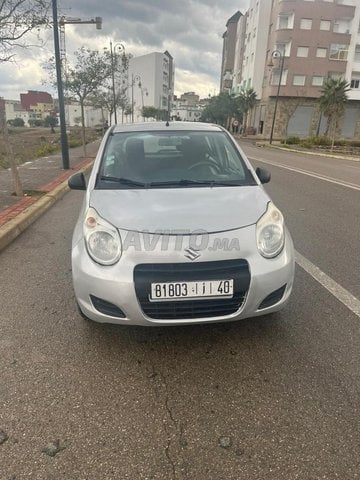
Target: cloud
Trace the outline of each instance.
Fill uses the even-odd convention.
[[[82,45],[92,49],[101,49],[109,46],[110,41],[124,43],[127,51],[135,56],[153,52],[168,50],[174,58],[176,68],[175,73],[175,93],[180,94],[186,91],[195,91],[203,97],[218,91],[220,74],[222,45],[222,35],[226,28],[226,21],[238,10],[245,12],[250,0],[184,0],[180,1],[170,0],[108,0],[101,2],[97,0],[61,0],[59,4],[59,15],[78,17],[85,21],[100,15],[103,19],[103,30],[96,30],[94,25],[66,25],[66,47],[68,56]],[[2,65],[2,74],[0,80],[0,96],[14,96],[16,91],[20,92],[29,89],[44,88],[40,80],[47,75],[41,69],[41,64],[53,54],[52,32],[48,31],[41,34],[45,42],[42,48],[32,48],[17,55],[17,65]]]

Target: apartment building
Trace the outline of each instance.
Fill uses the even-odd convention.
[[[226,24],[226,30],[223,35],[223,42],[222,59],[220,83],[220,91],[230,91],[233,87],[233,81],[235,68],[234,66],[235,62],[235,58],[236,45],[241,48],[238,41],[238,26],[240,19],[242,16],[241,12],[237,11],[231,18],[229,18]]]
[[[352,86],[349,96],[349,102],[339,132],[342,136],[352,138],[360,135],[360,0],[251,0],[249,8],[245,15],[246,21],[245,41],[242,52],[238,47],[234,57],[242,57],[241,71],[236,77],[237,84],[232,90],[236,92],[241,88],[255,88],[259,101],[250,118],[251,124],[267,138],[270,134],[274,109],[279,85],[278,109],[274,133],[276,138],[291,135],[307,136],[325,132],[326,120],[319,111],[318,101],[324,81],[329,77],[346,79]]]
[[[127,93],[129,105],[134,105],[134,122],[139,122],[143,120],[142,113],[143,106],[152,106],[158,109],[170,112],[173,100],[174,90],[174,72],[175,68],[173,58],[169,52],[165,51],[164,53],[156,52],[136,57],[132,57],[129,62],[128,77]]]

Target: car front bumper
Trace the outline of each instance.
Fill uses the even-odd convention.
[[[180,249],[175,236],[171,236],[165,249],[161,243],[146,249],[141,234],[135,234],[139,239],[127,247],[118,263],[112,266],[102,266],[96,263],[88,256],[83,237],[72,246],[72,266],[75,295],[79,306],[84,315],[96,322],[148,326],[198,324],[203,323],[232,321],[279,311],[287,302],[293,286],[294,270],[294,252],[292,239],[286,230],[285,244],[281,253],[273,259],[266,259],[261,256],[256,248],[255,225],[233,231],[209,235],[207,248],[200,250],[200,257],[192,261],[185,256],[186,236],[183,237],[183,245]],[[180,318],[151,318],[145,313],[134,282],[134,272],[139,265],[193,265],[196,270],[196,265],[205,262],[214,262],[217,266],[224,262],[228,265],[241,259],[248,265],[249,285],[239,306],[231,314],[208,313],[202,318]],[[114,306],[122,312],[123,316],[114,316],[94,302],[94,298]],[[225,271],[222,275],[220,267],[218,279],[229,278]],[[129,232],[121,232],[122,239]],[[276,295],[277,291],[281,291],[279,299]],[[259,308],[262,303],[264,308]],[[161,281],[158,277],[155,281]]]

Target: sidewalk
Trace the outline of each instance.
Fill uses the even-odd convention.
[[[60,153],[27,162],[19,167],[19,171],[24,191],[38,191],[38,195],[25,196],[20,198],[12,195],[12,179],[10,169],[0,169],[0,250],[3,248],[26,228],[68,190],[67,179],[73,174],[81,170],[86,171],[90,169],[99,147],[101,139],[87,145],[87,155],[84,159],[82,147],[77,147],[69,150],[70,158],[70,169],[65,171],[62,167],[62,159]]]

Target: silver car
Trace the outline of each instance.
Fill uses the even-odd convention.
[[[292,290],[294,274],[294,255],[293,244],[281,213],[268,196],[261,184],[270,181],[270,174],[264,169],[253,169],[242,150],[227,131],[216,125],[185,122],[150,122],[139,124],[113,126],[108,130],[101,144],[87,186],[82,172],[72,176],[68,183],[72,189],[87,190],[73,236],[72,249],[72,269],[75,294],[81,313],[91,320],[110,323],[153,326],[158,325],[177,325],[230,321],[276,312],[284,306]]]

